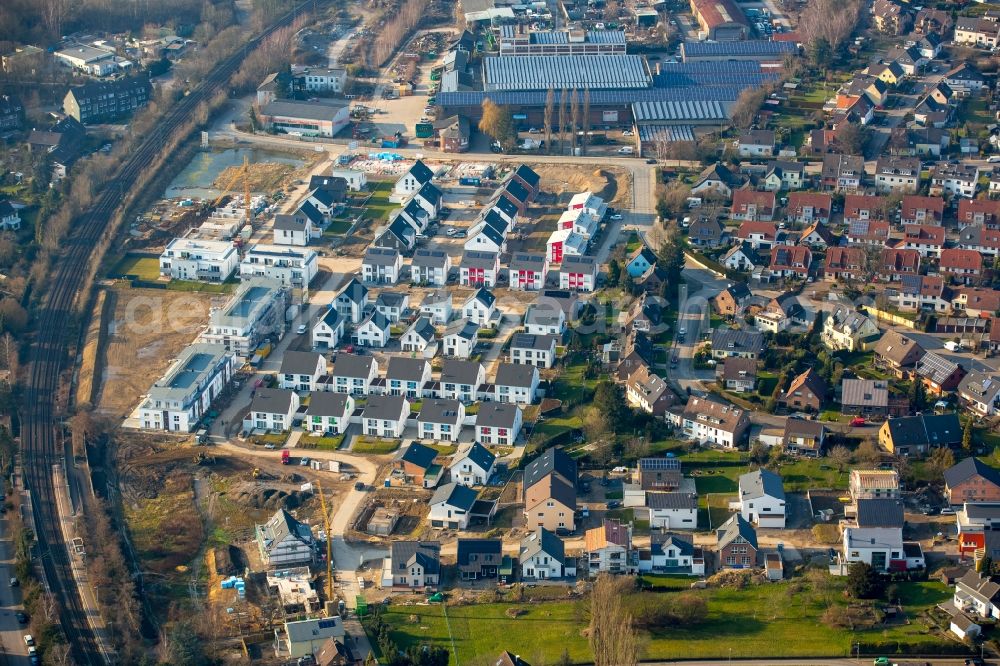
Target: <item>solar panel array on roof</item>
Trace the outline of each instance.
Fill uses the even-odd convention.
[[[673,88],[623,89],[611,90],[590,90],[590,105],[626,105],[637,102],[680,101],[700,101],[711,100],[723,102],[734,102],[745,87],[735,85],[726,86]],[[546,91],[485,91],[443,92],[437,95],[438,104],[445,107],[479,107],[486,98],[500,105],[525,106],[544,106],[546,102]],[[561,103],[561,91],[556,89],[554,95],[556,105]],[[583,91],[578,89],[577,96],[582,103]],[[567,104],[571,98],[572,91],[567,91]]]
[[[920,291],[922,280],[921,276],[915,275],[909,275],[903,274],[900,279],[903,293],[917,293]]]
[[[568,33],[564,31],[540,31],[531,34],[531,41],[538,44],[563,44],[568,43]]]
[[[710,57],[741,56],[745,57],[762,56],[780,56],[786,53],[797,53],[797,47],[794,42],[776,42],[768,40],[746,40],[744,41],[733,41],[715,42],[705,41],[683,42],[682,47],[682,52],[685,58],[692,57]]]
[[[508,56],[488,57],[484,59],[484,77],[486,89],[490,91],[532,90],[537,91],[566,88],[595,89],[649,88],[651,79],[640,56],[615,56],[595,55],[584,58],[573,56]]]
[[[659,142],[678,142],[682,141],[691,142],[695,140],[693,128],[687,125],[639,125],[639,136],[640,140],[646,142],[650,141]]]
[[[602,31],[587,31],[587,41],[594,43],[609,44],[626,44],[625,32],[616,30],[606,30]]]
[[[677,470],[681,469],[681,462],[676,458],[671,458],[664,457],[660,458],[643,458],[639,460],[639,467],[644,470]]]
[[[726,115],[721,103],[717,101],[674,101],[652,102],[638,102],[633,105],[633,116],[637,122],[649,121],[696,120],[724,120]]]

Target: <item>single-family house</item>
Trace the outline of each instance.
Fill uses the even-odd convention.
[[[508,446],[513,446],[519,436],[523,421],[523,414],[521,408],[514,403],[485,402],[480,404],[475,420],[476,441],[487,445]]]
[[[324,435],[339,435],[345,431],[355,408],[355,402],[353,397],[347,394],[323,391],[319,391],[311,395],[305,418],[303,422],[305,429],[313,433]]]
[[[361,416],[363,434],[372,437],[398,438],[402,436],[406,421],[410,413],[410,403],[403,395],[370,395]]]
[[[955,506],[971,503],[1000,502],[1000,472],[988,465],[978,458],[971,456],[962,460],[944,472],[945,490],[945,496],[950,506]]]
[[[451,481],[468,486],[486,485],[489,481],[494,472],[496,459],[496,455],[476,441],[467,449],[455,457],[450,466],[450,475]]]
[[[384,348],[391,337],[391,321],[379,311],[375,310],[367,315],[356,328],[352,336],[360,346],[378,348]]]
[[[430,319],[426,316],[421,316],[414,321],[401,336],[400,341],[402,351],[407,352],[416,352],[423,353],[435,342],[435,329]]]
[[[295,391],[284,389],[258,388],[252,400],[248,415],[245,421],[248,425],[248,429],[265,430],[280,432],[288,430],[292,427],[293,418],[298,410],[300,403],[299,395]]]
[[[889,418],[879,430],[879,444],[893,455],[906,456],[921,456],[927,454],[931,448],[958,446],[961,441],[962,431],[957,414],[925,414],[910,416]]]
[[[445,325],[450,321],[453,311],[451,294],[443,289],[432,291],[427,293],[420,305],[420,315],[430,318],[432,324],[436,326]]]
[[[449,325],[446,329],[442,339],[443,351],[446,356],[463,359],[469,359],[478,343],[479,325],[467,319],[459,319]]]
[[[780,402],[790,409],[802,411],[818,412],[824,402],[827,390],[825,382],[813,368],[809,368],[794,378],[786,391],[781,395]]]
[[[316,544],[309,526],[295,519],[285,509],[279,509],[266,523],[255,525],[255,538],[261,558],[265,565],[274,569],[291,566],[309,565],[314,561]]]
[[[757,566],[758,545],[756,532],[751,524],[740,514],[734,514],[716,530],[716,548],[719,555],[719,568],[753,568]]]
[[[636,573],[638,569],[637,553],[632,549],[632,523],[624,524],[619,520],[605,518],[603,525],[585,531],[584,550],[588,565],[588,574],[593,577],[601,573],[618,574],[627,574]]]
[[[443,364],[440,376],[440,397],[459,400],[467,404],[477,399],[479,387],[485,383],[485,369],[480,362],[455,359],[446,359]]]
[[[296,391],[307,391],[311,392],[317,390],[317,382],[321,376],[326,374],[326,359],[320,352],[286,351],[283,356],[278,374],[279,387],[283,389],[290,389]]]
[[[832,312],[828,313],[824,318],[821,339],[825,347],[833,351],[852,351],[860,350],[866,341],[873,340],[880,333],[877,324],[865,315],[853,310],[846,305],[837,305]]]
[[[441,565],[440,560],[440,543],[435,541],[392,541],[390,548],[390,555],[386,560],[382,583],[382,588],[426,590],[436,588],[440,582]]]
[[[500,265],[499,258],[499,253],[475,250],[467,250],[463,254],[459,267],[460,275],[460,285],[474,287],[494,287],[498,281]]]
[[[554,532],[542,527],[537,527],[520,541],[518,563],[522,580],[548,580],[565,578],[575,576],[576,570],[574,559],[566,556],[564,543]]]
[[[518,364],[532,365],[541,368],[550,368],[554,366],[556,358],[556,347],[558,343],[558,337],[553,335],[538,335],[526,333],[516,333],[512,338],[509,350],[511,363]]]
[[[499,402],[504,403],[508,402],[525,405],[533,404],[538,396],[540,377],[537,367],[528,364],[507,363],[503,362],[498,365],[493,385],[494,389],[494,399]]]
[[[378,375],[378,364],[372,356],[363,356],[338,352],[335,357],[331,377],[335,392],[346,393],[353,395],[368,395],[373,381]]]
[[[436,441],[457,442],[460,434],[465,417],[465,405],[457,400],[428,398],[422,401],[420,411],[417,417],[418,436],[423,439]]]
[[[765,469],[759,469],[742,475],[739,479],[739,491],[740,515],[745,521],[755,524],[759,527],[784,528],[786,519],[785,496],[781,477],[773,472]]]
[[[435,449],[413,441],[394,462],[393,476],[401,478],[402,483],[424,488],[433,488],[438,484],[441,474],[441,467],[435,463],[438,453]]]

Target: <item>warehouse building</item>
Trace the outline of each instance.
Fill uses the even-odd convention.
[[[320,101],[275,100],[262,107],[260,113],[261,121],[271,129],[292,135],[333,137],[349,124],[349,106],[346,100],[328,99]]]
[[[690,0],[690,6],[701,30],[700,38],[716,41],[736,41],[746,39],[749,29],[749,23],[745,14],[732,0]]]
[[[681,44],[681,55],[684,63],[718,61],[749,60],[764,63],[782,63],[786,55],[793,55],[798,53],[798,46],[793,42],[786,42],[766,40],[747,40],[745,41],[708,42],[685,42]]]
[[[499,31],[499,48],[500,56],[549,56],[626,55],[626,41],[624,32],[617,30],[592,30],[530,31],[522,24],[516,25],[501,25]]]
[[[594,56],[582,59],[571,56],[511,56],[489,57],[483,59],[485,90],[490,92],[501,91],[559,90],[590,89],[649,88],[651,80],[642,56]]]

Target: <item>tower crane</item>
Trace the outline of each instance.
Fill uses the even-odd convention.
[[[212,203],[210,207],[214,209],[218,206],[222,199],[235,190],[242,183],[246,221],[247,224],[252,224],[251,194],[250,183],[250,168],[248,156],[244,155],[243,163],[235,172],[222,189],[221,193]]]
[[[323,518],[323,524],[326,535],[326,593],[327,613],[332,615],[334,598],[333,589],[332,545],[332,537],[329,516],[321,483],[318,479],[315,483],[319,496]]]

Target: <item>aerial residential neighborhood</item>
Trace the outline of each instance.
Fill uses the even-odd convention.
[[[472,0],[70,3],[12,1],[0,7],[0,553],[10,592],[0,595],[0,660],[20,664],[530,665],[745,664],[984,664],[1000,656],[1000,392],[1000,5],[964,0],[921,6],[899,0],[507,2]]]

